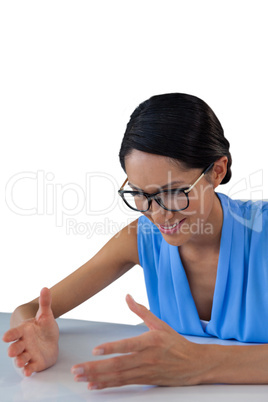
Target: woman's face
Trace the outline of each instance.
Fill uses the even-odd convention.
[[[149,220],[157,226],[167,242],[172,245],[179,246],[191,240],[195,240],[201,236],[213,235],[213,209],[216,197],[214,191],[213,184],[207,181],[208,174],[203,177],[189,193],[189,205],[187,209],[176,212],[168,211],[159,206],[154,199],[149,210],[143,213]],[[190,169],[186,170],[182,165],[175,164],[172,160],[164,156],[155,155],[136,150],[133,150],[125,159],[126,172],[128,177],[129,184],[147,193],[154,193],[165,189],[186,188],[195,182],[202,173],[202,169]],[[176,224],[175,228],[170,227]]]

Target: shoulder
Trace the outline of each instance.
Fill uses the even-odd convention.
[[[108,263],[117,265],[123,267],[123,266],[139,264],[137,242],[138,219],[136,219],[122,228],[122,229],[113,236],[93,258],[97,259],[99,256],[104,258]]]
[[[222,193],[217,193],[222,205],[224,215],[224,219],[228,220],[232,219],[235,225],[242,225],[246,231],[251,231],[259,233],[263,235],[268,235],[267,231],[268,217],[268,200],[253,200],[233,199]]]
[[[139,265],[139,261],[137,243],[138,223],[139,219],[136,219],[127,225],[114,236],[113,241],[113,246],[118,243],[118,247],[114,249],[116,250],[118,249],[119,254],[124,255],[125,260],[129,260],[129,261]]]

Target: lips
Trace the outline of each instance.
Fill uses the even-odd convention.
[[[180,221],[179,222],[172,225],[166,226],[158,225],[160,231],[165,234],[172,234],[176,232],[181,226],[186,219],[187,218],[185,218]]]
[[[171,229],[175,227],[175,225],[176,227],[178,223],[176,223],[171,226],[163,226],[161,225],[160,224],[161,228],[166,229]]]

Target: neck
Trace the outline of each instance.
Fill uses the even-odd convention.
[[[207,220],[206,221],[206,225],[212,229],[206,233],[202,234],[198,234],[192,237],[185,245],[190,249],[201,252],[207,252],[208,249],[213,250],[213,249],[218,250],[220,246],[221,235],[223,220],[223,212],[221,204],[218,197],[215,192],[212,206],[211,211]]]

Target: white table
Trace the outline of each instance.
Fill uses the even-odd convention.
[[[101,343],[139,335],[148,329],[144,325],[136,326],[66,319],[57,319],[60,329],[60,352],[58,361],[56,365],[45,371],[35,374],[29,378],[24,377],[14,365],[12,359],[7,357],[7,349],[8,345],[0,341],[0,402],[23,401],[51,401],[55,402],[104,401],[129,401],[134,402],[138,401],[159,402],[164,400],[180,402],[223,402],[241,401],[245,402],[260,401],[268,401],[268,385],[205,385],[186,387],[163,387],[135,385],[92,391],[87,390],[87,383],[75,383],[70,371],[71,365],[90,360],[104,358],[102,357],[92,357],[91,349]],[[187,337],[190,341],[204,343],[239,344],[232,341],[220,341],[213,338],[207,338]],[[3,334],[9,327],[10,313],[0,313],[0,331],[1,339]]]

